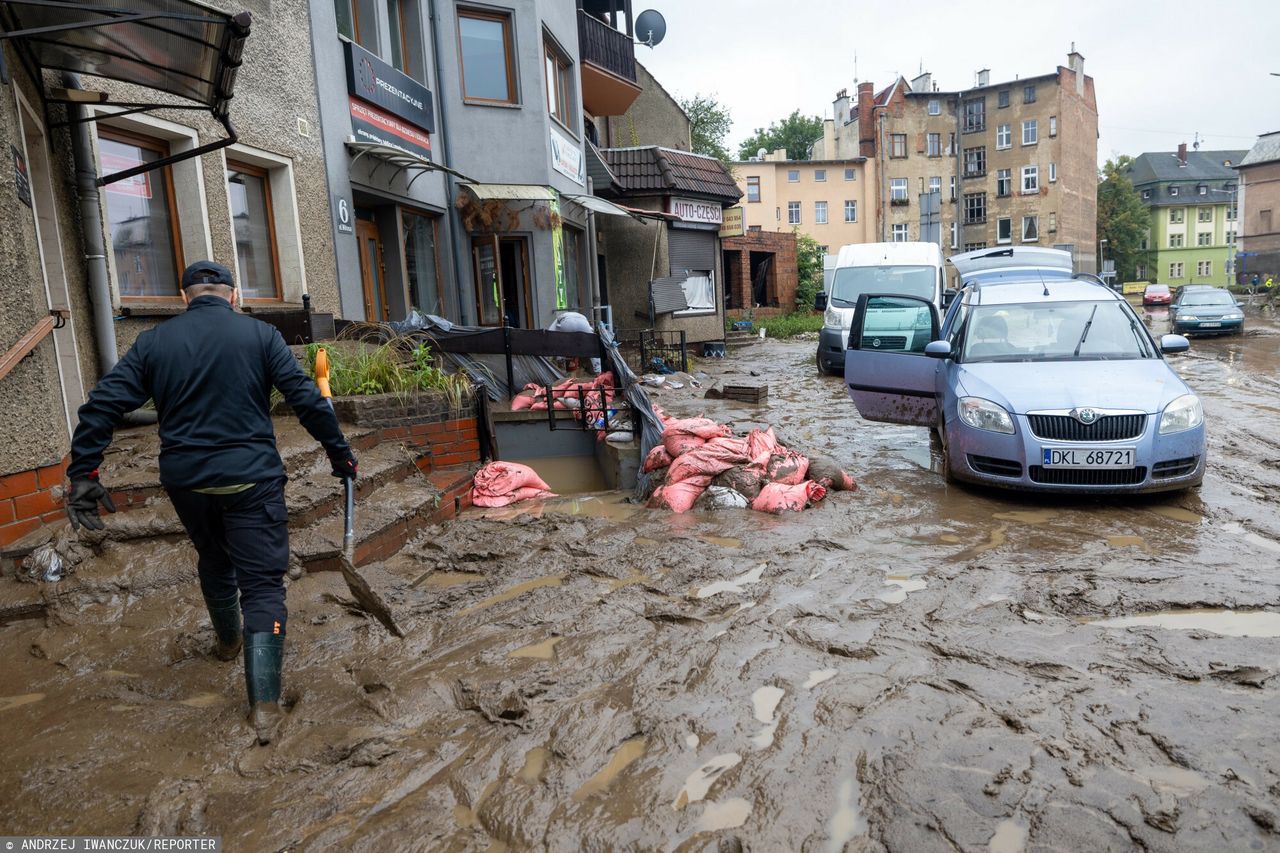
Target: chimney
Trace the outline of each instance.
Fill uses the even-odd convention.
[[[846,88],[842,89],[837,93],[833,102],[833,116],[836,122],[843,124],[848,122],[849,114],[850,99]]]
[[[932,80],[932,74],[926,71],[910,81],[910,87],[913,92],[929,92],[933,91]]]
[[[874,85],[870,82],[858,83],[857,93],[858,99],[859,129],[859,156],[874,157],[876,153],[876,129],[874,119]]]
[[[1185,142],[1179,144],[1178,149],[1177,156],[1180,162],[1180,167],[1185,167],[1187,164],[1187,146]]]
[[[834,159],[838,158],[839,154],[837,147],[836,133],[835,129],[836,123],[834,119],[827,118],[823,122],[822,150],[821,157],[815,156],[815,159]]]
[[[989,78],[990,70],[985,68],[977,72],[977,78],[976,87],[985,87],[989,85]]]
[[[1068,56],[1068,66],[1074,72],[1075,80],[1075,88],[1077,96],[1083,96],[1085,76],[1084,69],[1084,57],[1075,50],[1074,41],[1071,46],[1071,50]]]

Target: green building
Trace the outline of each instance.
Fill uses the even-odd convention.
[[[1237,204],[1237,174],[1233,168],[1248,151],[1189,151],[1183,143],[1176,152],[1148,152],[1136,157],[1127,174],[1150,212],[1150,227],[1144,247],[1148,253],[1145,263],[1140,263],[1136,273],[1138,279],[1171,285],[1206,284],[1225,286],[1231,282],[1239,227]]]

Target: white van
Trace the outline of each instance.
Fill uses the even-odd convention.
[[[944,261],[938,244],[922,242],[890,242],[846,245],[839,250],[834,271],[826,290],[817,297],[815,308],[824,311],[824,324],[820,334],[817,356],[817,367],[822,374],[843,374],[849,331],[858,297],[862,294],[900,294],[930,299],[942,311],[945,299]]]

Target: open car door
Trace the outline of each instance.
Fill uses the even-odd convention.
[[[928,300],[911,296],[865,294],[858,296],[845,359],[845,379],[850,396],[862,417],[868,420],[930,427],[937,424],[936,375],[943,362],[925,354],[925,346],[939,337],[939,319],[936,307]]]

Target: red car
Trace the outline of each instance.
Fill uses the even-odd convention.
[[[1172,294],[1169,286],[1161,284],[1151,284],[1146,287],[1143,294],[1142,302],[1144,306],[1159,305],[1170,305],[1172,301]]]

